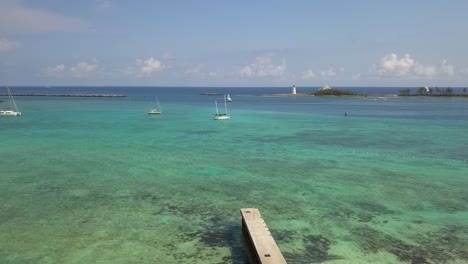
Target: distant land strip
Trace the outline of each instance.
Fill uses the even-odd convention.
[[[35,96],[54,97],[127,97],[126,95],[118,94],[11,94],[14,96]],[[0,96],[9,96],[6,94],[0,94]]]

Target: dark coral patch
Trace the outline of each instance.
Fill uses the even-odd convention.
[[[316,236],[317,235],[308,235],[303,238],[304,248],[303,252],[291,253],[285,252],[284,255],[288,262],[295,263],[319,263],[336,259],[341,259],[341,257],[334,255],[330,255],[328,252],[331,245],[331,241],[324,237],[320,235]]]
[[[406,261],[415,264],[438,263],[444,263],[452,259],[459,259],[468,260],[468,255],[467,244],[461,237],[467,237],[467,228],[452,226],[437,230],[436,232],[426,234],[422,234],[414,240],[420,242],[416,245],[406,243],[389,235],[383,233],[368,227],[362,227],[354,229],[351,232],[358,240],[362,249],[366,252],[376,252],[381,250],[389,252],[397,256],[402,261]]]

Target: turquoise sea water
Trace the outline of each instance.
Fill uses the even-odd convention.
[[[69,88],[13,88],[11,92],[123,93],[127,98],[84,98],[16,97],[16,102],[23,114],[20,118],[0,118],[0,263],[249,263],[241,231],[240,208],[253,207],[259,208],[288,263],[468,263],[468,98],[407,98],[391,97],[385,100],[333,97],[260,97],[255,94],[288,92],[280,89],[258,88],[84,88]],[[232,120],[212,121],[216,98],[221,105],[222,97],[202,96],[200,92],[230,93],[234,101],[228,105]],[[159,116],[146,115],[157,95],[165,113]]]

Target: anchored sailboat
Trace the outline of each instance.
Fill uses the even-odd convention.
[[[19,116],[21,115],[21,111],[20,113],[16,104],[9,88],[7,87],[8,96],[9,100],[9,107],[4,109],[0,110],[0,116]]]
[[[216,109],[216,113],[212,115],[215,120],[226,120],[231,118],[232,117],[228,115],[227,109],[226,96],[224,96],[225,112],[226,113],[219,113],[218,111],[218,107],[216,99],[215,101]]]
[[[156,96],[156,108],[153,108],[148,111],[148,114],[162,114],[162,110],[158,99]]]
[[[227,102],[232,102],[232,100],[229,94],[228,93],[226,98]]]

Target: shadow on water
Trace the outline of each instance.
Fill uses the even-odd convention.
[[[242,229],[240,221],[235,221],[231,215],[227,215],[220,211],[214,210],[205,210],[195,207],[191,207],[168,205],[163,207],[165,212],[176,215],[182,215],[188,217],[188,218],[199,217],[203,220],[203,224],[200,229],[194,230],[180,230],[180,235],[177,237],[182,241],[200,241],[204,246],[212,248],[228,248],[231,254],[222,258],[219,263],[225,263],[246,264],[250,263],[247,248],[242,237]],[[192,256],[179,255],[174,256],[181,261],[185,261],[190,257],[196,257],[203,261],[203,256]],[[161,213],[160,211],[155,214]]]
[[[242,233],[241,224],[234,224],[232,225],[226,226],[218,228],[214,228],[207,232],[202,234],[201,241],[206,245],[210,247],[228,247],[231,253],[231,256],[223,258],[223,263],[247,264],[251,263],[247,245]]]
[[[329,239],[321,235],[307,235],[302,237],[302,241],[303,249],[299,251],[293,252],[283,252],[285,259],[290,263],[320,263],[332,260],[344,259],[342,257],[335,255],[329,253],[330,248],[332,243]],[[275,232],[277,238],[278,244],[286,244],[296,239],[299,235],[297,232],[285,230]]]

